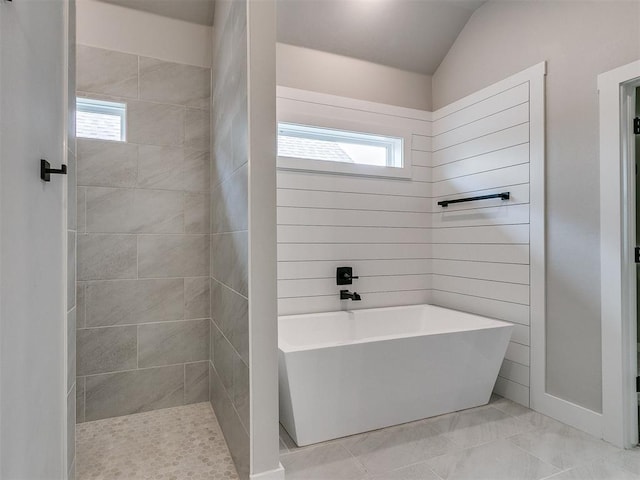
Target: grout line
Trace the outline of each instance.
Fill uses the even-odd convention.
[[[78,331],[85,330],[92,330],[114,328],[124,328],[145,326],[154,325],[166,325],[178,323],[197,322],[201,322],[206,320],[210,320],[210,317],[201,317],[203,318],[186,319],[182,319],[162,321],[153,321],[138,323],[117,324],[111,325],[94,325],[86,327],[79,328],[75,329]]]
[[[171,364],[145,367],[135,368],[123,370],[117,370],[97,373],[87,374],[82,376],[86,378],[93,377],[97,377],[105,375],[111,375],[115,374],[124,373],[138,372],[157,369],[162,369],[172,367],[182,366],[186,365],[204,363],[208,361],[207,359],[201,360],[186,362]]]

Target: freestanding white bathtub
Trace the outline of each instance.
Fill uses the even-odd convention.
[[[488,402],[510,339],[513,326],[509,323],[429,305],[407,306],[279,317],[279,361],[280,421],[297,444],[302,446],[481,405]]]

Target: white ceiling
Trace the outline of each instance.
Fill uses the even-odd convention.
[[[285,43],[352,57],[423,74],[433,74],[473,12],[486,0],[277,0],[278,41]],[[213,25],[214,0],[101,0],[106,2],[200,24]]]
[[[102,1],[122,6],[152,13],[176,19],[204,25],[212,25],[214,12],[214,0],[100,0]]]
[[[483,4],[485,0],[278,0],[278,41],[290,44],[357,58],[410,71],[426,74],[433,74],[447,53],[473,12]]]

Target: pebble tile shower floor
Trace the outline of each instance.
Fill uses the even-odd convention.
[[[76,480],[206,480],[230,480],[238,478],[235,468],[218,422],[209,403],[196,404],[77,424],[76,433],[77,462]]]

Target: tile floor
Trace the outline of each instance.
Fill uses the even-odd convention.
[[[78,424],[76,430],[76,480],[105,480],[109,479],[132,480],[205,480],[230,480],[238,478],[234,465],[215,415],[208,402]]]
[[[489,405],[451,414],[366,433],[298,449],[282,428],[280,445],[281,459],[288,480],[534,480],[542,479],[565,480],[640,480],[640,450],[624,451],[545,416],[494,395]]]

